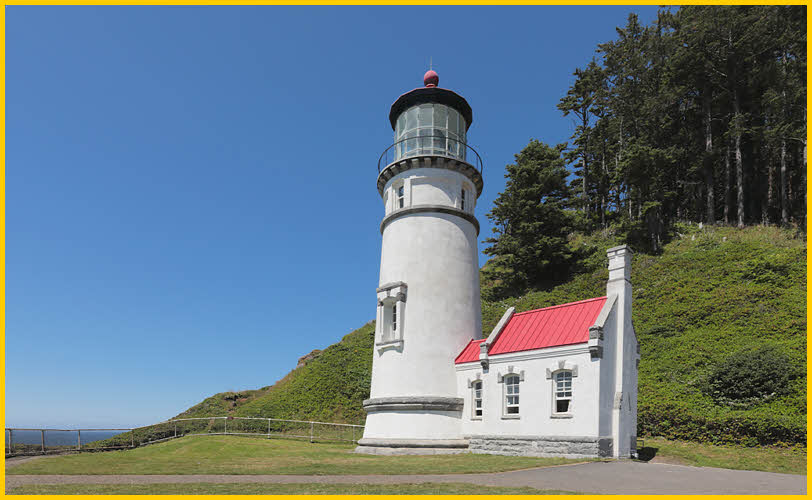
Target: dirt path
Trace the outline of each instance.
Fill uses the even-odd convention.
[[[483,474],[414,475],[338,475],[326,476],[292,475],[6,475],[6,492],[17,486],[29,484],[134,484],[173,483],[315,483],[348,484],[445,483],[450,482],[492,486],[532,487],[539,489],[551,489],[610,494],[806,494],[806,476],[750,471],[620,461],[616,462],[600,462],[508,472]]]
[[[47,456],[55,456],[53,455],[35,455],[33,456],[19,456],[9,457],[5,458],[5,468],[7,469],[35,459],[43,458]]]

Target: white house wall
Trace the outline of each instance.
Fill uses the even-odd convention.
[[[599,433],[599,400],[595,396],[599,390],[601,361],[591,359],[586,343],[572,346],[567,346],[491,356],[488,369],[484,371],[478,362],[459,364],[457,370],[457,385],[460,396],[465,399],[462,420],[462,435],[475,441],[482,436],[493,442],[499,441],[497,437],[526,439],[545,438],[560,441],[568,437],[577,443],[579,439],[588,438],[596,443],[598,439],[607,437]],[[572,378],[573,390],[570,417],[562,418],[553,414],[553,402],[554,380],[547,378],[548,371],[556,371],[561,363],[568,369],[577,369],[577,375]],[[499,375],[505,376],[511,366],[510,373],[524,374],[524,380],[520,382],[520,410],[517,418],[504,413],[504,383],[499,382]],[[535,450],[517,450],[514,445],[506,445],[502,448],[488,451],[506,454],[569,455],[577,456],[598,454],[588,452],[570,453],[572,444],[558,450],[547,453],[539,451],[541,445],[535,444]],[[477,420],[473,415],[473,389],[469,386],[476,380],[483,381],[483,416]]]
[[[611,436],[612,432],[612,412],[615,394],[615,372],[616,346],[617,302],[615,301],[604,325],[604,333],[603,350],[600,371],[600,387],[598,396],[600,413],[599,433],[603,436]]]
[[[621,405],[620,418],[619,456],[630,456],[632,450],[636,451],[637,403],[637,361],[639,357],[637,350],[637,339],[631,321],[631,316],[629,313],[624,335],[623,372],[623,400]]]

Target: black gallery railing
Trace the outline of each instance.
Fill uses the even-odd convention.
[[[474,167],[481,175],[482,171],[482,159],[475,149],[464,142],[453,138],[441,135],[426,135],[402,139],[389,146],[380,156],[378,162],[378,173],[393,163],[408,158],[420,156],[440,156],[465,162]]]

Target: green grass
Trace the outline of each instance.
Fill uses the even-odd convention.
[[[722,446],[685,442],[671,441],[660,438],[646,438],[639,453],[641,459],[696,466],[772,472],[805,475],[807,471],[806,448],[796,447],[788,448],[762,447]]]
[[[539,490],[528,487],[502,487],[484,486],[454,483],[390,484],[382,485],[370,484],[240,484],[189,483],[175,484],[109,485],[96,484],[80,485],[28,485],[15,488],[9,494],[107,495],[124,494],[131,495],[154,494],[190,494],[213,495],[237,494],[280,495],[302,494],[315,495],[345,495],[350,494],[387,495],[399,494],[418,495],[525,495],[582,494],[573,492],[554,490]]]
[[[352,474],[432,474],[496,472],[579,462],[578,460],[469,454],[420,456],[377,456],[352,453],[354,445],[316,443],[288,440],[230,436],[201,436],[181,438],[167,442],[129,450],[41,458],[7,469],[8,474],[278,474],[329,475]]]

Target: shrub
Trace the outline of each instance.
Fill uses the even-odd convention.
[[[788,393],[790,381],[797,376],[797,370],[787,355],[774,345],[763,345],[754,349],[741,350],[733,354],[715,367],[708,378],[705,389],[706,393],[717,401],[723,403],[749,403],[766,400],[775,396]]]

